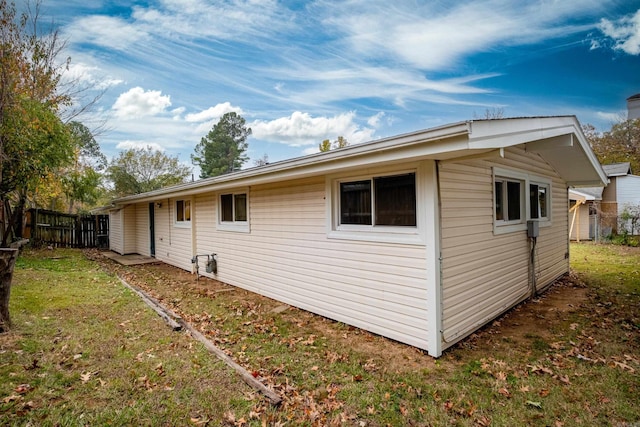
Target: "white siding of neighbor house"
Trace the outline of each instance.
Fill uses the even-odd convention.
[[[571,240],[590,240],[590,225],[589,208],[588,204],[581,204],[577,209],[569,214],[569,226],[571,230],[571,236]],[[571,224],[573,221],[573,228],[571,229]]]
[[[165,199],[161,201],[161,207],[155,209],[155,227],[156,253],[155,257],[159,260],[171,265],[190,271],[192,270],[191,259],[193,255],[192,238],[192,227],[195,227],[195,216],[192,202],[191,222],[186,224],[180,225],[176,224],[175,218],[175,207],[176,199]],[[148,217],[148,206],[146,203],[138,204],[139,209],[145,209]],[[143,242],[140,245],[148,244]]]
[[[109,246],[110,250],[118,253],[123,254],[123,228],[122,218],[123,212],[122,208],[117,210],[113,210],[109,212]]]
[[[255,186],[248,190],[250,223],[250,233],[217,230],[217,193],[206,193],[195,198],[195,211],[197,215],[197,254],[217,253],[218,269],[217,279],[330,318],[347,323],[427,350],[426,251],[423,245],[333,239],[328,237],[325,176],[269,185]]]
[[[626,209],[638,209],[640,206],[640,176],[630,175],[617,177],[617,199],[618,213],[619,217]],[[627,232],[631,232],[631,223],[629,220],[626,225]],[[640,230],[636,227],[633,231],[634,234],[640,234]]]
[[[149,256],[150,254],[149,220],[149,210],[148,203],[136,204],[135,240],[136,242],[136,252],[142,255]]]
[[[126,254],[136,253],[137,246],[136,231],[136,205],[129,205],[122,210],[123,214],[123,253]]]
[[[443,268],[442,273],[443,293],[443,338],[447,347],[527,297],[530,293],[529,246],[526,230],[502,234],[494,234],[493,223],[493,166],[520,171],[552,180],[552,226],[540,227],[540,235],[537,240],[536,261],[537,289],[543,288],[568,270],[568,193],[566,183],[560,179],[554,170],[536,154],[528,153],[518,147],[505,150],[505,158],[492,160],[472,160],[461,162],[441,162],[439,172],[440,180]]]

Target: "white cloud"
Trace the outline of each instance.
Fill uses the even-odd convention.
[[[374,128],[378,128],[380,124],[381,119],[385,116],[385,112],[380,112],[368,118],[367,123],[370,126]]]
[[[63,82],[70,84],[76,84],[82,87],[87,87],[98,90],[108,89],[109,88],[123,83],[123,80],[101,75],[101,71],[97,66],[93,66],[83,63],[75,63],[71,62],[63,75]]]
[[[186,109],[185,107],[179,107],[177,108],[170,111],[170,112],[173,117],[174,120],[182,120],[182,115]]]
[[[613,124],[613,123],[617,123],[625,119],[627,115],[627,111],[625,110],[626,111],[610,112],[604,112],[600,111],[596,112],[596,116],[601,120],[606,121]]]
[[[122,150],[137,149],[145,149],[150,146],[153,150],[164,152],[166,150],[162,146],[157,143],[141,141],[134,141],[129,140],[118,143],[115,148]]]
[[[161,91],[145,91],[140,87],[135,87],[120,95],[115,102],[112,107],[117,117],[122,118],[137,118],[147,116],[153,116],[164,112],[167,107],[171,106],[170,96],[165,96],[161,95]]]
[[[598,27],[604,35],[612,39],[614,43],[613,49],[620,50],[630,55],[640,55],[640,8],[636,13],[625,16],[615,21],[611,21],[607,19],[602,19]]]
[[[100,15],[93,15],[80,18],[65,28],[65,35],[75,43],[90,43],[105,47],[121,50],[125,50],[131,45],[140,41],[148,39],[148,34],[137,26],[120,18]]]
[[[257,120],[250,124],[255,138],[275,142],[283,143],[295,147],[307,145],[316,145],[325,139],[334,139],[339,136],[343,136],[352,144],[360,143],[372,139],[375,129],[362,128],[355,122],[356,114],[352,112],[345,113],[330,117],[313,117],[307,113],[297,111],[288,116],[269,121],[263,121]]]
[[[243,113],[242,108],[232,106],[230,102],[223,102],[225,103],[218,104],[205,110],[195,113],[187,114],[184,119],[188,122],[194,122],[199,123],[208,121],[217,120],[227,113],[232,112],[242,115]]]

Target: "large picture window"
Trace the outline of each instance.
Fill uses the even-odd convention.
[[[372,177],[368,179],[340,182],[340,202],[339,211],[340,225],[391,226],[398,226],[415,227],[417,222],[416,213],[416,184],[415,173],[409,173],[400,175]]]

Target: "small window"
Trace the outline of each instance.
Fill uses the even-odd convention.
[[[222,194],[220,197],[220,221],[230,223],[243,222],[247,221],[247,193],[239,193],[237,194]]]
[[[190,200],[176,200],[176,222],[180,223],[191,222],[191,211]]]
[[[495,184],[495,217],[497,221],[514,222],[519,222],[522,218],[522,191],[523,185],[522,181],[508,178],[496,177],[494,182]]]
[[[339,210],[340,225],[396,226],[406,226],[415,227],[417,222],[416,215],[416,186],[415,173],[401,175],[377,177],[365,180],[352,181],[340,183],[340,205]]]
[[[518,171],[498,168],[494,168],[494,233],[501,234],[526,230],[526,220],[538,220],[542,227],[551,226],[551,181],[544,177],[530,175],[526,173]]]
[[[530,219],[544,219],[548,218],[549,194],[549,187],[545,184],[531,183],[529,187],[530,189]]]

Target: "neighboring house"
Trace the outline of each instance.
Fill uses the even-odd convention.
[[[570,209],[569,208],[570,217],[570,239],[575,241],[588,240],[598,240],[602,233],[600,229],[601,224],[601,220],[599,212],[601,211],[600,204],[604,187],[593,187],[589,188],[569,189]]]
[[[417,347],[437,358],[442,351],[569,271],[568,186],[603,186],[607,179],[574,116],[467,121],[280,162],[115,200],[111,215],[111,249],[117,252],[145,254],[192,272],[194,255],[217,254],[217,274],[201,273],[221,281]]]
[[[627,119],[632,120],[640,118],[640,94],[635,94],[628,98],[627,99],[627,108],[628,112]]]
[[[602,200],[601,204],[602,214],[602,232],[604,236],[614,233],[622,233],[621,226],[625,228],[627,232],[632,233],[632,225],[630,221],[624,221],[622,218],[625,211],[636,211],[640,209],[640,176],[632,174],[629,162],[611,164],[602,166],[609,179],[609,183],[602,193]],[[640,234],[637,224],[632,234]]]

